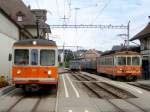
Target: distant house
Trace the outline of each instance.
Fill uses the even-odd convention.
[[[150,79],[150,23],[148,23],[148,25],[140,32],[134,36],[131,40],[131,41],[139,39],[137,40],[140,40],[141,46],[140,45],[141,54],[143,58],[142,63],[143,70],[141,71],[143,71],[143,75],[145,79]]]
[[[30,6],[28,7],[21,1],[23,0],[0,0],[0,6],[12,19],[22,27],[22,29],[26,29],[26,34],[28,34],[28,36],[26,35],[20,35],[20,39],[32,38],[36,38],[37,36],[37,24],[39,28],[39,38],[47,38],[47,34],[50,33],[51,33],[49,25],[45,23],[46,19],[46,17],[47,11],[42,9],[32,10],[31,11]]]
[[[89,49],[91,50],[88,50],[80,56],[81,60],[82,58],[86,59],[89,59],[96,60],[96,58],[100,56],[100,52],[99,52],[94,49]]]

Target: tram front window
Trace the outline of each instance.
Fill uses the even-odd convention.
[[[14,64],[17,65],[28,65],[29,63],[29,50],[25,49],[16,49],[14,52]]]
[[[40,53],[40,64],[43,66],[54,66],[55,64],[55,51],[53,50],[41,50]]]
[[[135,66],[141,65],[140,64],[140,57],[136,56],[132,57],[132,65]]]
[[[38,50],[36,49],[32,49],[31,52],[31,65],[38,65]]]

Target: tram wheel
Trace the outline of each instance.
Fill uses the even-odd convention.
[[[135,76],[127,76],[126,79],[128,81],[136,81],[137,79],[137,77]]]
[[[110,79],[115,80],[117,79],[117,77],[113,75],[110,75]]]
[[[136,81],[137,79],[137,77],[135,76],[133,76],[132,81]]]

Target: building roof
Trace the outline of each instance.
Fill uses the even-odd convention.
[[[150,23],[148,23],[148,24],[142,31],[137,34],[132,38],[129,40],[132,41],[138,39],[150,37]]]
[[[27,9],[27,6],[21,1],[23,0],[0,0],[0,6],[7,14],[11,16],[11,18],[17,22],[18,24],[23,25],[36,25],[36,19],[34,15],[32,13],[28,7]],[[23,19],[23,21],[22,22],[18,22],[17,19],[17,14],[21,12],[24,16]]]

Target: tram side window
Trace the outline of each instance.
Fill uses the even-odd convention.
[[[55,64],[55,51],[53,50],[41,50],[40,53],[40,64],[43,66],[54,66]]]
[[[140,65],[140,58],[136,56],[134,57],[132,57],[132,65],[136,66]]]
[[[32,49],[31,52],[31,65],[38,65],[38,50],[36,49]]]
[[[29,50],[25,49],[16,49],[14,52],[14,64],[17,65],[28,65],[29,63]]]
[[[117,65],[126,65],[126,57],[118,57],[117,60]]]
[[[101,65],[105,65],[105,58],[100,58],[100,61]]]
[[[131,65],[131,57],[127,57],[127,65]]]

